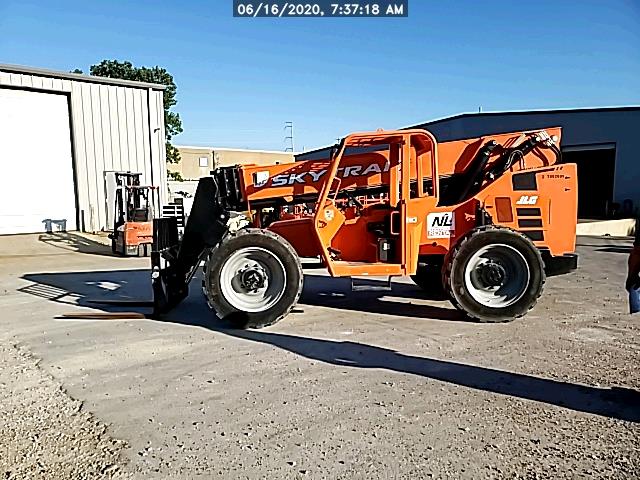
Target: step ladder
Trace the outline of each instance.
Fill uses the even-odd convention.
[[[362,291],[392,291],[392,280],[393,276],[387,276],[386,281],[381,280],[374,278],[358,278],[350,277],[351,285],[351,289],[353,292]]]

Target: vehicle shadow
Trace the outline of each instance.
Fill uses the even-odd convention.
[[[150,272],[146,270],[119,270],[43,273],[26,273],[21,278],[31,283],[18,289],[18,291],[54,301],[58,303],[94,308],[103,312],[118,312],[130,310],[127,304],[100,304],[99,301],[116,301],[140,303],[140,299],[149,301],[153,298],[150,283]]]
[[[596,251],[599,252],[618,253],[627,254],[631,253],[631,252],[633,248],[632,246],[609,246],[611,247],[607,247],[597,248]]]
[[[535,401],[568,409],[633,422],[640,422],[640,392],[622,387],[602,388],[462,363],[425,357],[407,355],[387,348],[355,342],[306,337],[265,330],[257,331],[234,330],[210,313],[198,290],[198,280],[194,279],[190,295],[182,304],[158,321],[202,328],[239,339],[271,345],[313,360],[336,366],[367,369],[382,369],[401,374],[409,374],[497,394]],[[32,283],[18,290],[60,303],[86,306],[106,312],[131,312],[149,314],[151,310],[139,308],[140,301],[152,298],[148,270],[117,270],[109,271],[25,274],[22,278]],[[326,297],[313,294],[327,290],[326,282],[336,280],[318,275],[310,275],[303,302],[312,300],[314,305],[326,306]],[[352,305],[351,310],[371,311],[371,300]],[[129,305],[102,305],[93,303],[94,300],[133,302]],[[393,305],[388,307],[394,315],[404,315]],[[373,306],[373,311],[378,313],[381,307]],[[410,294],[409,290],[401,291],[395,293]],[[421,305],[417,311],[424,313]],[[346,308],[341,304],[335,308]],[[344,285],[337,290],[343,291]]]
[[[39,235],[38,240],[41,242],[54,247],[76,252],[96,255],[113,256],[117,256],[112,253],[110,245],[106,245],[78,234],[66,232],[53,232],[51,233],[44,233]]]
[[[119,312],[128,311],[133,306],[139,306],[140,300],[149,301],[153,298],[150,283],[150,274],[148,270],[116,270],[110,271],[48,273],[29,273],[22,277],[32,284],[20,288],[19,291],[59,302],[99,309],[106,312]],[[436,320],[461,321],[469,321],[448,303],[444,306],[438,306],[415,303],[416,299],[426,296],[420,288],[411,284],[393,283],[391,291],[369,291],[351,292],[350,279],[305,273],[304,286],[298,309],[308,305],[358,312]],[[202,301],[200,294],[200,278],[199,273],[190,284],[191,295],[196,295],[196,301]],[[367,279],[367,283],[373,288],[378,288],[386,283],[379,280]],[[121,301],[123,304],[100,304],[99,301]]]
[[[406,355],[390,349],[355,342],[313,338],[263,331],[238,330],[224,329],[219,326],[213,329],[234,337],[275,346],[310,359],[333,365],[369,369],[381,369],[404,374],[409,374],[497,394],[535,401],[583,412],[634,422],[640,422],[640,391],[618,387],[600,388],[479,366],[425,357]]]
[[[442,302],[444,306],[428,305],[416,302],[422,299],[442,301],[443,297],[436,292],[425,292],[419,287],[413,284],[393,282],[390,290],[383,289],[388,285],[385,281],[374,279],[358,280],[358,287],[371,289],[353,292],[350,278],[335,278],[324,275],[309,273],[305,273],[304,280],[304,286],[300,301],[300,305],[308,305],[335,308],[342,310],[400,316],[406,317],[469,322],[470,320],[448,302]]]

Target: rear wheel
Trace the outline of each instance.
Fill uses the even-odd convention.
[[[542,292],[545,280],[544,265],[539,251],[527,237],[510,229],[488,226],[473,230],[462,239],[449,254],[445,262],[444,282],[452,303],[470,317],[482,322],[507,322],[524,315],[534,306]]]
[[[219,317],[228,321],[236,328],[259,328],[273,324],[286,316],[296,304],[301,293],[303,277],[301,267],[297,254],[287,241],[273,232],[257,229],[244,229],[225,239],[212,250],[206,263],[203,285],[203,289],[209,305]]]

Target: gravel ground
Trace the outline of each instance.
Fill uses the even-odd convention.
[[[41,370],[37,361],[25,349],[9,342],[6,338],[0,341],[0,479],[60,479],[129,478],[121,469],[122,463],[121,452],[125,446],[124,442],[111,438],[107,433],[107,427],[82,409],[82,403],[69,397],[59,382]]]
[[[308,271],[298,312],[269,329],[250,332],[228,330],[211,316],[196,285],[188,299],[163,321],[60,321],[56,315],[96,308],[88,299],[138,298],[149,295],[146,259],[123,259],[69,251],[70,241],[63,248],[24,243],[21,252],[0,258],[0,307],[3,333],[0,444],[13,455],[2,455],[2,468],[11,470],[16,478],[39,478],[31,468],[42,468],[60,478],[98,478],[110,464],[120,468],[107,473],[140,478],[257,478],[350,479],[425,478],[640,479],[640,317],[626,314],[626,298],[622,289],[629,239],[580,238],[581,267],[575,274],[550,278],[541,301],[527,317],[509,324],[485,325],[463,321],[447,303],[428,300],[406,278],[394,283],[393,292],[349,292],[349,281],[330,279],[318,271]],[[73,442],[55,440],[60,433],[78,440],[78,451],[72,451]],[[36,364],[26,349],[42,361]]]

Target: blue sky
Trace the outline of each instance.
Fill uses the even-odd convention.
[[[269,149],[284,149],[284,121],[294,121],[296,150],[309,149],[327,144],[352,131],[399,127],[463,112],[488,111],[640,104],[640,0],[532,1],[410,0],[409,19],[252,19],[232,18],[232,0],[189,1],[135,0],[90,1],[0,0],[0,62],[63,70],[84,69],[103,59],[129,60],[138,65],[162,65],[172,73],[178,86],[178,111],[182,116],[185,132],[175,139],[178,144],[207,145]]]

